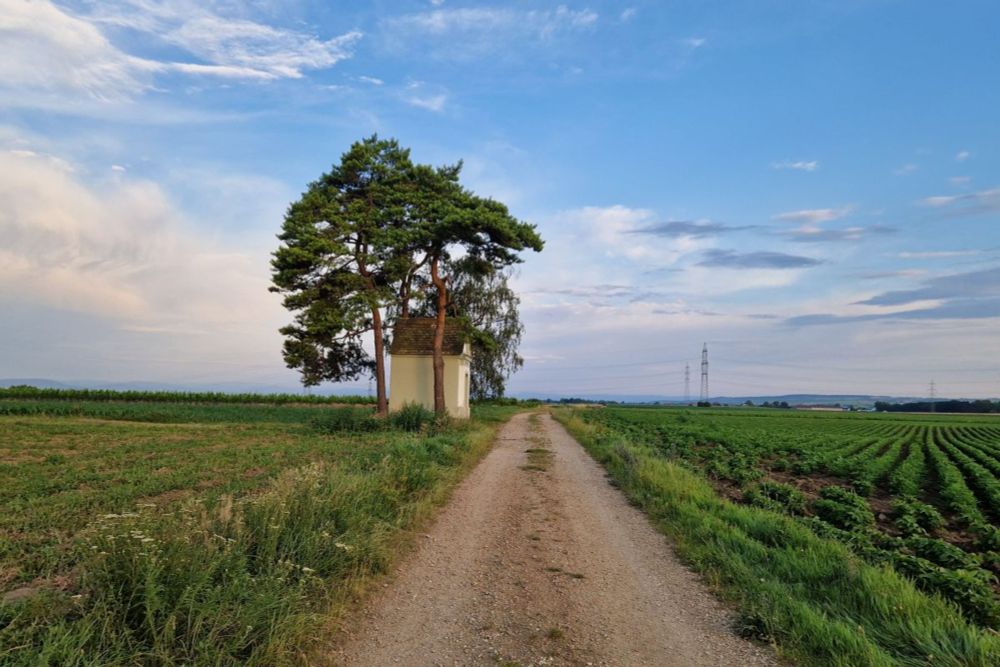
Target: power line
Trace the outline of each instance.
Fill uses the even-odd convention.
[[[685,363],[684,378],[684,390],[685,402],[688,403],[690,402],[690,365]]]

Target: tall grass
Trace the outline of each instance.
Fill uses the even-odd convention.
[[[653,519],[659,528],[674,539],[681,555],[739,608],[739,630],[742,634],[772,642],[782,654],[808,665],[892,667],[926,665],[947,665],[955,667],[987,667],[1000,664],[1000,636],[969,624],[953,604],[918,591],[913,584],[887,567],[868,565],[838,542],[820,537],[793,517],[755,507],[736,505],[718,496],[711,485],[699,475],[664,458],[649,445],[638,444],[602,426],[586,422],[567,411],[556,411],[556,416],[607,470],[631,499]]]

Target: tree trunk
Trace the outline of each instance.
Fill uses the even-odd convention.
[[[376,414],[384,417],[388,412],[388,407],[386,395],[385,362],[383,328],[380,310],[373,306],[372,310],[374,339],[375,359],[376,401]]]
[[[439,275],[439,265],[440,259],[439,255],[434,255],[431,264],[431,279],[437,290],[437,308],[433,348],[434,407],[435,413],[440,417],[446,416],[447,412],[445,400],[443,343],[445,330],[447,299],[447,288],[445,280]]]
[[[375,355],[376,405],[376,414],[384,417],[388,412],[388,406],[386,396],[385,365],[383,326],[381,315],[377,304],[373,304],[371,308]],[[374,292],[376,286],[374,280],[363,259],[362,248],[357,244],[355,251],[358,267],[358,273],[365,278],[369,290]],[[364,251],[368,250],[366,245]]]

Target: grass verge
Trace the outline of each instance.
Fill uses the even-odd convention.
[[[567,411],[555,410],[555,416],[607,470],[632,501],[646,512],[660,529],[673,539],[681,556],[739,609],[739,633],[773,643],[780,653],[805,665],[893,667],[927,665],[986,667],[1000,664],[1000,634],[971,625],[951,603],[918,591],[910,582],[887,567],[870,566],[851,553],[845,545],[820,537],[793,518],[761,508],[737,505],[719,497],[706,479],[663,458],[648,446],[637,444],[607,428],[586,422]]]

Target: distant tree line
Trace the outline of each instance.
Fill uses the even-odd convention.
[[[966,401],[961,400],[925,401],[903,403],[875,402],[875,410],[881,412],[929,412],[952,413],[1000,413],[1000,401],[992,401],[985,399]]]
[[[178,391],[40,388],[29,385],[16,385],[6,388],[0,388],[0,400],[9,399],[26,399],[80,401],[100,401],[107,402],[118,401],[160,403],[225,403],[229,404],[250,403],[285,404],[291,403],[306,404],[363,404],[374,403],[374,398],[354,395],[325,395],[274,393],[185,392]]]

